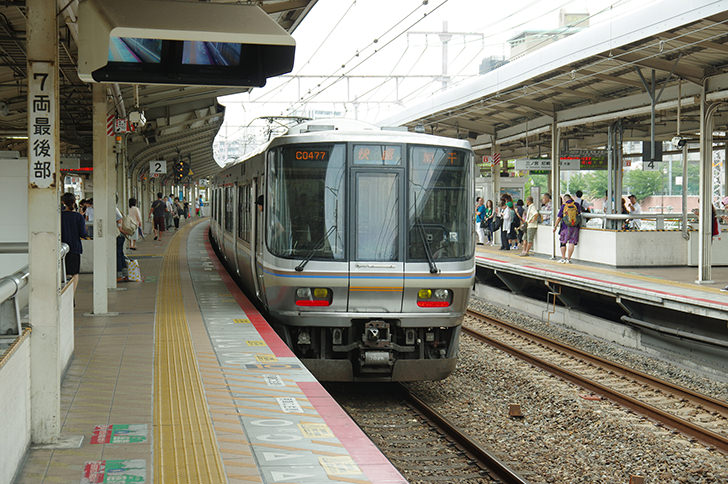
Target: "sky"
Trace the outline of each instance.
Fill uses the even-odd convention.
[[[560,12],[590,14],[589,25],[601,23],[655,2],[655,0],[509,0],[319,0],[293,34],[296,41],[296,59],[292,73],[299,77],[285,76],[268,80],[267,85],[245,94],[223,97],[218,100],[226,107],[226,118],[216,140],[215,158],[221,165],[229,154],[224,150],[226,140],[247,139],[246,143],[251,149],[259,139],[268,123],[256,118],[260,116],[301,116],[326,117],[330,114],[374,123],[443,90],[443,45],[440,34],[445,24],[452,36],[448,42],[446,67],[449,87],[477,76],[481,61],[487,57],[508,57],[511,51],[507,41],[525,30],[550,30],[559,28]],[[340,79],[344,73],[349,79]]]

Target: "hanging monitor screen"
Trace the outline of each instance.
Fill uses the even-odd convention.
[[[124,38],[116,37],[111,37],[110,40],[108,58],[109,62],[134,63],[152,63],[156,64],[161,62],[162,44],[162,40],[158,39]]]
[[[241,44],[222,42],[190,41],[183,42],[182,64],[190,65],[240,66],[241,48]]]
[[[201,85],[263,87],[268,78],[290,72],[293,66],[296,42],[282,27],[257,5],[228,4],[204,2],[186,2],[159,0],[87,0],[79,3],[79,77],[85,82],[114,82],[148,84]]]

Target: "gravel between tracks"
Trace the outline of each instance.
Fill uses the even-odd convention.
[[[630,474],[644,476],[648,484],[728,482],[728,459],[725,455],[652,422],[606,400],[587,400],[587,392],[484,344],[464,336],[461,340],[460,357],[456,371],[444,381],[414,383],[409,386],[439,411],[459,423],[473,435],[479,435],[483,443],[532,483],[628,483]],[[509,319],[547,335],[571,343],[605,357],[617,360],[720,398],[725,398],[725,384],[716,384],[647,358],[637,364],[638,356],[611,348],[608,343],[591,340],[583,335],[546,325],[523,315],[473,298],[470,306],[487,314]],[[521,404],[525,418],[519,420],[508,418],[508,404]]]

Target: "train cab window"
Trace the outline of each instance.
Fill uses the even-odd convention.
[[[469,257],[473,250],[473,239],[471,231],[472,210],[468,189],[472,183],[472,162],[471,155],[468,151],[436,146],[409,146],[408,246],[408,261],[427,261],[426,249],[430,250],[433,260],[460,260]]]
[[[345,226],[346,148],[344,144],[303,144],[305,145],[286,146],[269,153],[268,160],[269,183],[266,210],[266,239],[269,251],[278,257],[303,258],[310,257],[315,260],[345,260]]]
[[[399,261],[400,204],[399,173],[371,173],[365,172],[356,174],[356,226],[355,259],[362,261]]]
[[[239,209],[238,222],[238,237],[247,242],[250,242],[251,238],[251,214],[250,185],[246,185],[238,188],[238,205]]]
[[[232,232],[233,228],[234,210],[234,192],[232,187],[223,189],[225,190],[224,209],[225,209],[224,216],[224,227],[226,232]]]

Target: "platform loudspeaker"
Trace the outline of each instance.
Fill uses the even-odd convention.
[[[241,87],[263,87],[267,78],[291,72],[293,66],[295,50],[295,40],[257,5],[159,0],[85,0],[79,4],[79,52],[78,71],[80,79],[87,82],[115,82],[149,84],[234,86]]]

